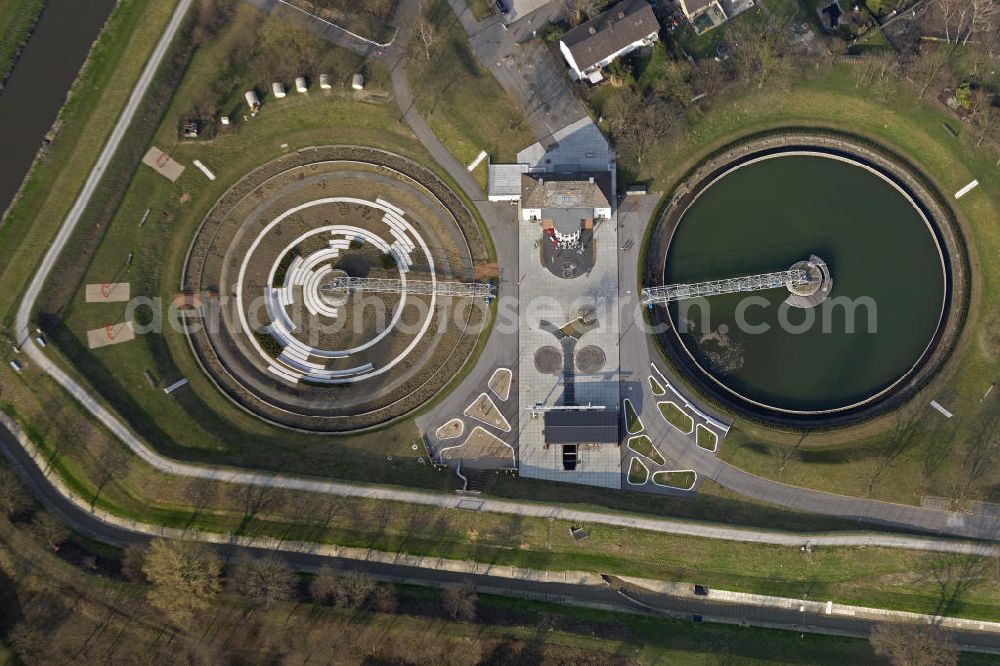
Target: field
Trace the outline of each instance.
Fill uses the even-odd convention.
[[[45,4],[45,0],[6,0],[0,7],[0,89],[14,67],[17,57],[30,35]]]

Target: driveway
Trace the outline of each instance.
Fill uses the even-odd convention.
[[[552,14],[557,2],[546,5],[526,18],[516,22],[508,29],[500,18],[494,15],[478,22],[463,0],[448,0],[469,37],[470,45],[481,65],[492,73],[507,93],[523,111],[527,123],[539,141],[549,143],[554,132],[586,116],[587,111],[574,93],[566,75],[566,67],[561,60],[557,61],[540,40],[532,38],[532,31],[542,26]]]

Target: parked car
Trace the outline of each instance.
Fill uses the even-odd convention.
[[[495,4],[496,8],[500,13],[505,15],[510,13],[511,9],[508,0],[495,0]]]

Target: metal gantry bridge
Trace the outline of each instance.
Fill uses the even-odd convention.
[[[798,269],[689,284],[678,284],[644,288],[641,293],[642,304],[648,306],[686,299],[732,293],[749,292],[811,283],[807,271]]]
[[[452,297],[469,297],[491,299],[495,288],[489,283],[416,280],[409,280],[349,277],[332,277],[322,282],[318,288],[322,291],[333,291],[340,290],[361,291],[373,293],[402,293],[418,295],[434,295]]]

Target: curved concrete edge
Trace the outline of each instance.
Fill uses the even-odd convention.
[[[995,633],[1000,634],[1000,622],[995,622],[952,617],[834,603],[723,590],[708,588],[706,598],[713,601],[815,613],[873,620],[934,625],[948,628]],[[628,576],[616,576],[620,580],[640,588],[669,596],[695,597],[692,583],[671,582]]]

